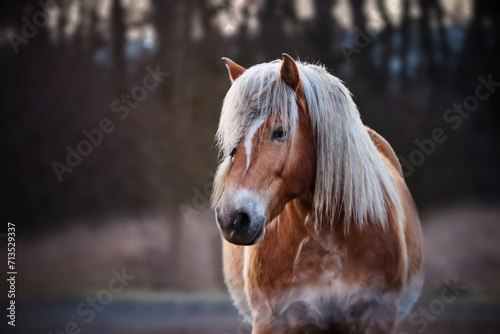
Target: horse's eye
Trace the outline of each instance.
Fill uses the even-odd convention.
[[[235,146],[231,151],[230,153],[230,157],[234,157],[235,153],[236,153],[237,149]]]
[[[272,134],[272,139],[275,140],[280,141],[284,141],[284,140],[286,136],[286,131],[280,126],[274,130]]]

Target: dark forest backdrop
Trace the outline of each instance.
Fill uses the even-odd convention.
[[[216,153],[212,145],[222,99],[229,85],[221,57],[226,55],[244,66],[279,58],[284,51],[303,60],[323,63],[351,89],[365,122],[386,137],[399,155],[407,158],[416,147],[413,140],[430,138],[433,128],[446,126],[442,119],[445,111],[474,93],[478,76],[500,78],[499,10],[493,1],[448,1],[448,12],[438,0],[389,2],[379,1],[306,1],[312,8],[289,1],[211,1],[199,0],[177,1],[66,1],[50,7],[48,24],[37,27],[32,37],[22,41],[24,18],[33,23],[43,21],[32,16],[43,10],[38,1],[4,1],[0,13],[0,28],[3,32],[0,46],[1,124],[3,213],[12,219],[23,220],[33,228],[62,223],[75,216],[85,218],[118,213],[137,214],[154,209],[175,213],[178,204],[193,197],[192,188],[207,183],[216,162]],[[499,94],[493,94],[455,131],[446,131],[449,137],[407,180],[418,203],[422,205],[454,198],[496,195],[499,184]],[[75,149],[79,141],[85,138],[81,131],[97,128],[103,117],[110,117],[117,127],[72,172],[64,174],[60,184],[51,164],[54,160],[64,163],[67,145]],[[170,73],[123,121],[111,109],[111,102],[142,82],[148,66]],[[332,16],[332,10],[342,2],[342,15]],[[350,26],[340,25],[338,17],[347,16]]]
[[[229,57],[245,67],[282,57],[283,51],[303,61],[322,63],[351,89],[365,123],[389,140],[407,170],[406,180],[421,212],[454,202],[498,203],[500,182],[500,91],[496,82],[500,82],[500,8],[494,1],[478,0],[296,0],[184,0],[7,0],[0,3],[0,143],[2,158],[0,179],[2,220],[16,222],[25,242],[23,262],[27,268],[40,268],[38,281],[24,279],[41,292],[58,276],[57,291],[74,291],[76,282],[88,286],[105,282],[114,257],[105,255],[111,249],[124,255],[126,264],[141,271],[135,285],[152,288],[221,286],[219,238],[207,201],[210,183],[218,159],[213,140],[223,97],[230,85],[221,56]],[[81,144],[94,129],[109,129],[89,147]],[[91,154],[74,159],[66,169],[68,152],[80,149]],[[428,144],[437,128],[442,128],[446,141]],[[476,87],[482,84],[481,93],[490,93],[487,98],[479,99]],[[457,105],[466,104],[469,112],[452,111]],[[47,266],[59,269],[52,275],[42,274]],[[199,260],[205,249],[210,249],[211,259]],[[204,264],[193,270],[193,258]],[[189,224],[191,217],[199,223]]]

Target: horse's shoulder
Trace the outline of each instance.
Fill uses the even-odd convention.
[[[375,145],[380,153],[387,158],[393,167],[398,171],[401,176],[403,175],[402,169],[398,159],[393,149],[386,139],[382,137],[382,136],[372,129],[366,126],[365,127],[372,141]]]

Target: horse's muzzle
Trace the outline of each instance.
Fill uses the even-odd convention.
[[[236,209],[228,208],[224,208],[216,207],[216,217],[218,225],[224,238],[229,242],[239,245],[253,245],[259,242],[263,235],[265,218],[262,216],[254,214],[243,208]]]

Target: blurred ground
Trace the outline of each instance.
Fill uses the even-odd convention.
[[[500,207],[465,204],[459,207],[429,211],[422,216],[424,228],[426,281],[423,293],[414,310],[413,322],[406,320],[399,327],[397,333],[499,333],[500,326]],[[83,333],[138,333],[250,333],[250,327],[243,325],[224,289],[206,290],[201,289],[197,292],[185,289],[172,292],[144,290],[139,284],[130,284],[124,292],[114,296],[112,301],[103,307],[88,324],[84,321],[86,317],[77,314],[77,307],[89,297],[96,296],[98,291],[73,291],[58,299],[32,298],[20,300],[22,316],[17,319],[23,333],[59,333],[69,321],[75,321]],[[200,235],[205,235],[212,229],[216,229],[208,214],[199,225],[195,222],[187,225],[188,235],[183,236],[183,242],[194,246],[196,251],[185,259],[183,271],[192,273],[187,278],[201,274],[196,269],[200,263],[220,253],[212,249],[204,249],[202,244],[195,244],[200,236],[198,227],[204,226],[208,229]],[[75,240],[67,236],[75,232],[68,231],[52,238],[50,244],[56,249],[64,249],[67,254],[92,253],[99,244],[89,237],[88,243],[57,244],[66,240]],[[443,303],[442,290],[455,279],[462,288],[452,303]],[[146,242],[135,241],[135,245],[162,244],[169,238],[150,226],[154,232],[146,236]],[[47,265],[45,253],[32,248],[33,253],[39,264]],[[134,237],[144,239],[144,235],[131,233],[128,238],[119,238],[132,248]],[[77,269],[68,268],[78,262],[64,263],[65,272],[85,274]],[[132,263],[126,259],[108,258],[105,263]],[[128,266],[127,273],[141,272],[140,263],[136,263],[136,268]],[[95,237],[110,227],[94,230]],[[127,258],[136,255],[131,251],[122,254]],[[422,308],[429,311],[426,317],[420,313]],[[110,277],[107,271],[100,274],[104,277]],[[136,245],[135,250],[140,253],[142,248]],[[88,264],[95,263],[92,255]],[[45,243],[38,241],[38,248]],[[193,282],[201,282],[195,276]],[[118,252],[107,252],[113,254],[118,257]],[[84,250],[76,250],[84,246]],[[113,248],[108,242],[107,247]]]
[[[243,323],[241,318],[228,299],[224,301],[210,301],[202,298],[196,301],[165,300],[161,301],[129,300],[122,300],[114,302],[104,309],[91,324],[77,322],[83,333],[102,334],[163,334],[167,333],[250,334],[251,330],[250,326]],[[396,331],[397,334],[411,334],[415,333],[442,334],[450,333],[463,334],[467,333],[498,334],[500,327],[500,303],[498,299],[493,303],[485,303],[466,298],[461,302],[450,305],[435,320],[427,322],[427,326],[423,330],[421,325],[413,326],[406,321],[401,324]],[[25,315],[31,317],[28,323],[20,319],[20,333],[58,333],[63,330],[66,323],[72,320],[78,320],[74,312],[79,302],[61,301],[55,304],[48,305],[43,303],[31,304]],[[421,299],[431,299],[433,295],[427,295]],[[422,304],[422,300],[417,306]]]

